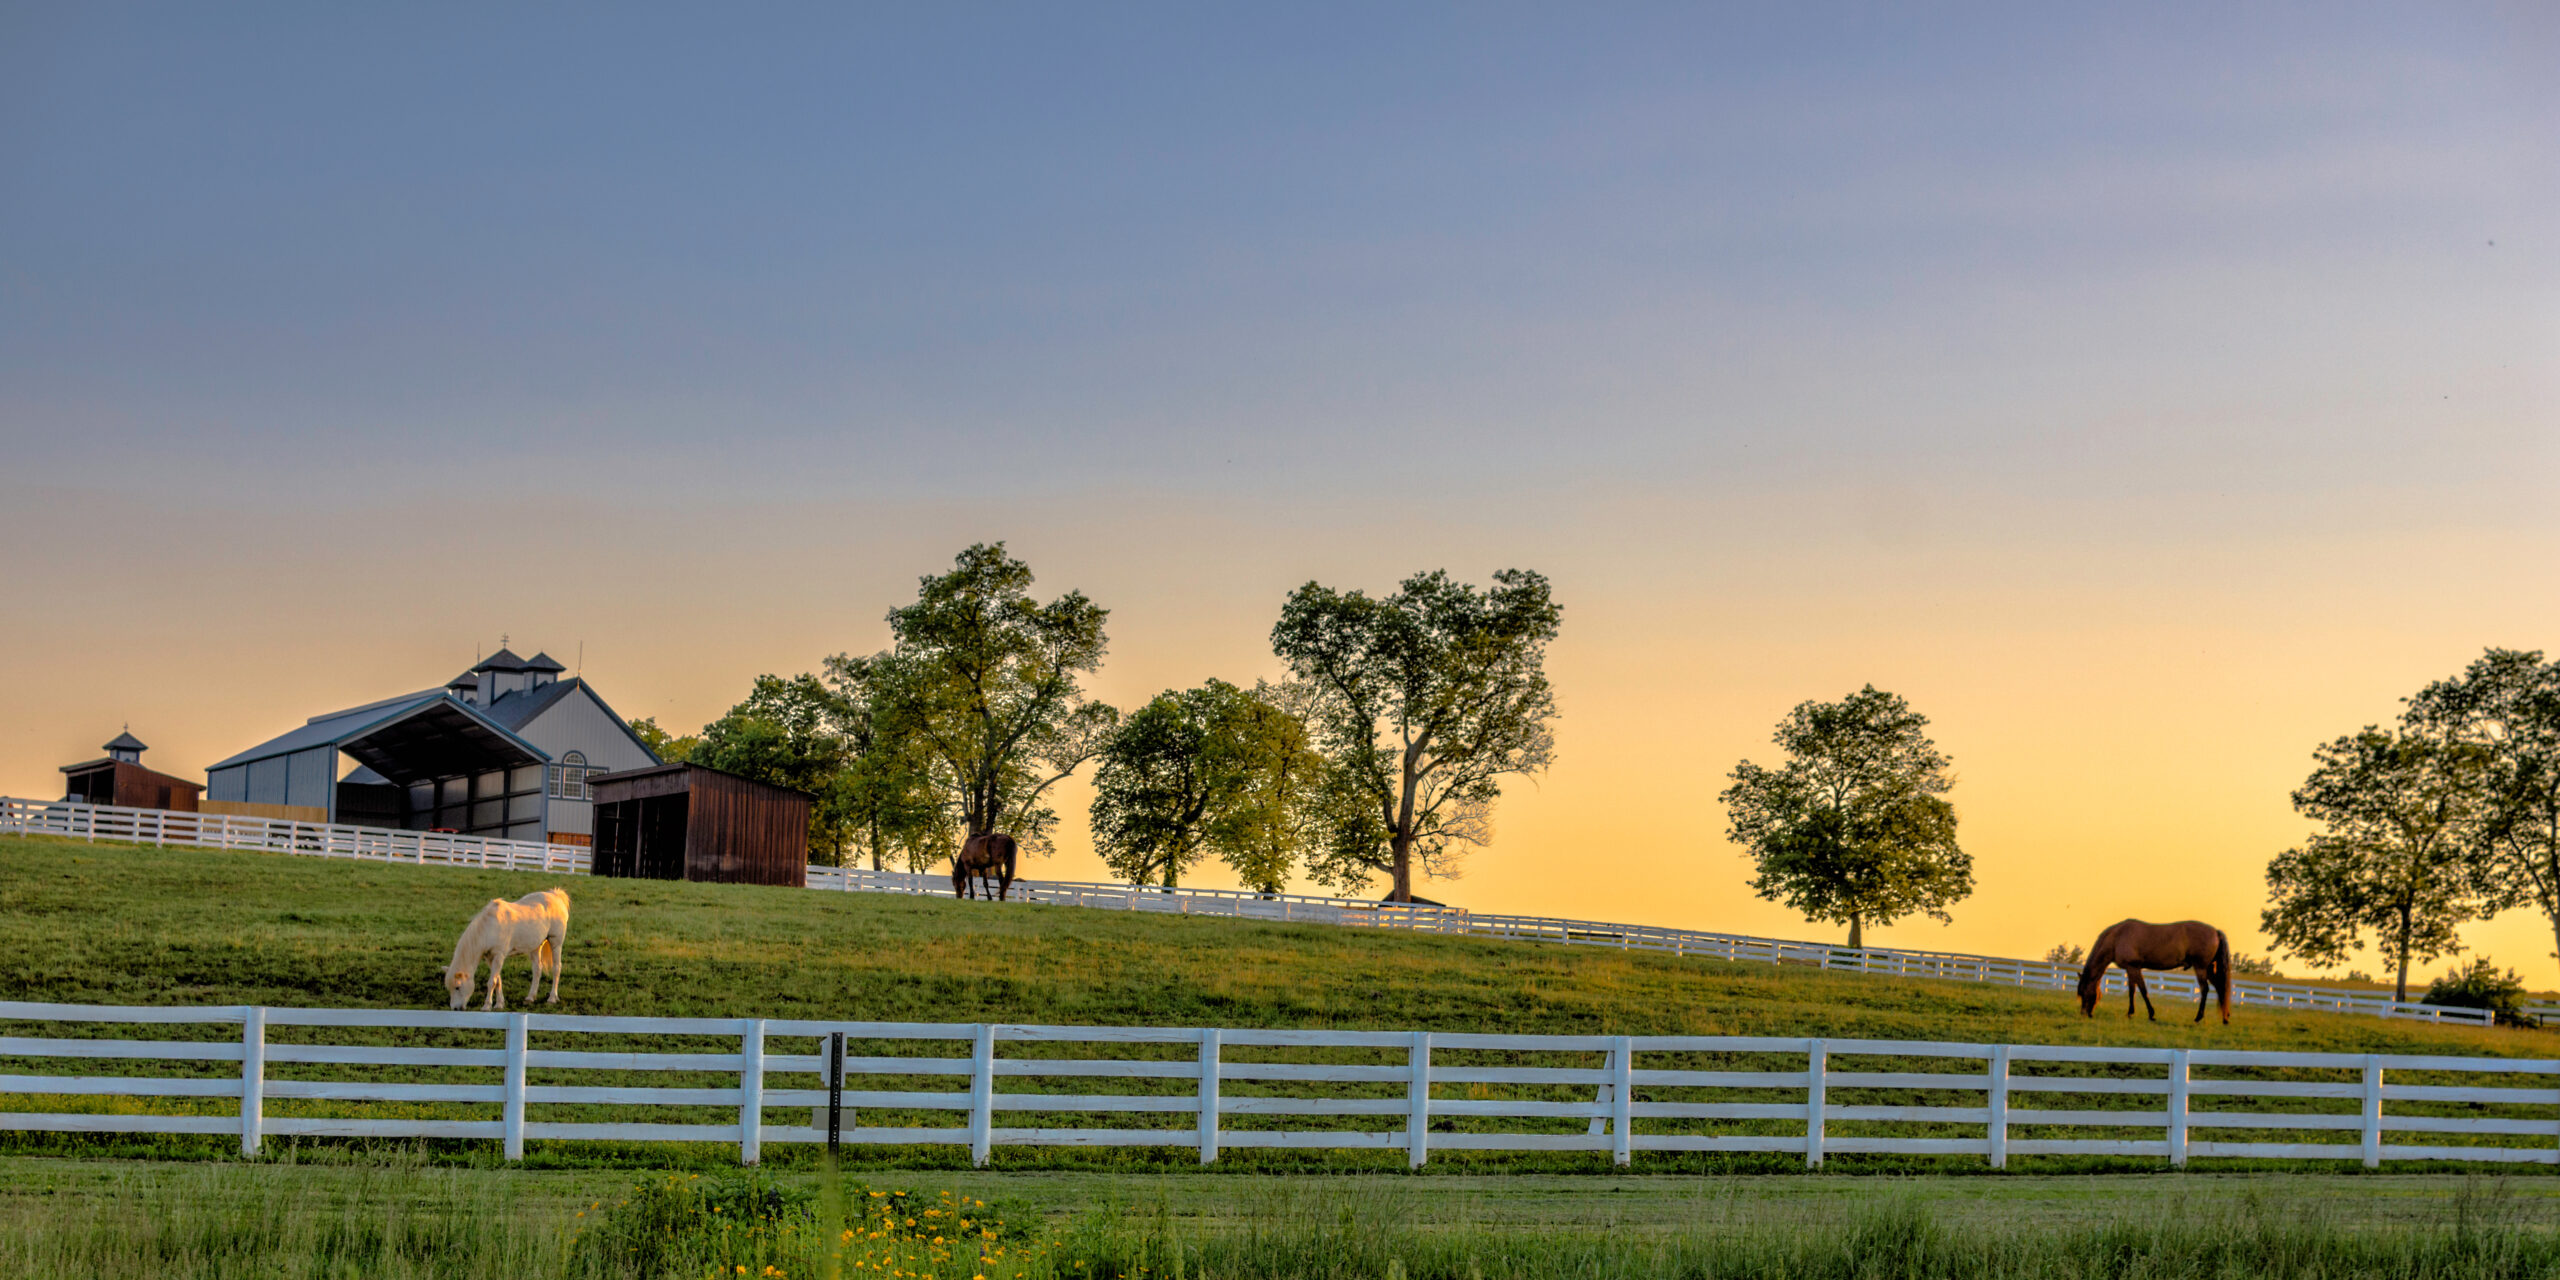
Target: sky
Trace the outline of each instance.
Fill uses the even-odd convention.
[[[2034,956],[2126,916],[2211,919],[2259,953],[2264,864],[2311,829],[2288,805],[2319,743],[2397,714],[2399,700],[2493,646],[2560,650],[2560,20],[2529,6],[1666,6],[658,7],[0,6],[0,666],[0,793],[41,797],[126,724],[182,775],[324,711],[439,683],[501,641],[577,664],[621,713],[687,729],[717,717],[754,679],[885,645],[884,615],[969,543],[1003,539],[1051,593],[1078,588],[1114,611],[1095,694],[1126,709],[1168,687],[1280,675],[1268,629],[1299,583],[1386,590],[1414,571],[1543,571],[1563,605],[1555,766],[1506,788],[1494,844],[1426,894],[1475,908],[1810,938],[1840,934],[1753,896],[1715,795],[1793,704],[1879,685],[1931,717],[1980,887],[1953,915],[1870,930],[1876,944]],[[2548,927],[2520,912],[2464,932],[2542,988],[2560,981]],[[1071,783],[1060,852],[1030,875],[1101,880]]]

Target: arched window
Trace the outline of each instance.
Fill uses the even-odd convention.
[[[548,794],[554,798],[585,800],[589,798],[586,778],[590,770],[583,752],[572,750],[563,755],[561,762],[550,767]]]

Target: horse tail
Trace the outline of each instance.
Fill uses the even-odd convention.
[[[2227,935],[2216,929],[2217,947],[2212,963],[2212,974],[2219,993],[2219,1003],[2222,1020],[2227,1024],[2230,1019],[2232,991],[2232,957]]]

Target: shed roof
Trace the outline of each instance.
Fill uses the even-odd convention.
[[[102,746],[110,752],[121,749],[139,752],[147,749],[146,745],[132,735],[126,730]]]

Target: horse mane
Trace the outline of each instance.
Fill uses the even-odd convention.
[[[453,956],[446,969],[447,974],[463,971],[467,962],[476,970],[478,958],[488,950],[486,936],[489,922],[493,921],[497,911],[503,904],[503,900],[494,898],[485,904],[467,925],[458,939]]]

